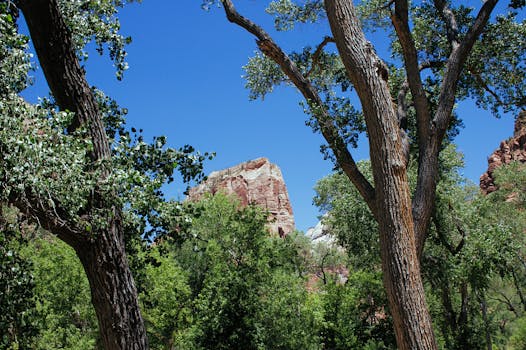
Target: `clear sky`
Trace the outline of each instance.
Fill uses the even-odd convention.
[[[256,46],[253,37],[226,20],[221,8],[213,8],[207,13],[200,8],[201,0],[145,0],[140,4],[127,5],[120,13],[122,32],[134,39],[128,49],[129,69],[121,82],[115,80],[114,70],[109,59],[92,54],[86,65],[89,83],[100,88],[129,110],[128,125],[144,129],[147,138],[157,135],[167,135],[170,145],[177,148],[188,143],[203,152],[217,152],[216,159],[206,162],[205,173],[222,169],[252,159],[265,156],[281,168],[293,207],[297,228],[304,231],[317,223],[319,213],[312,204],[313,188],[317,180],[331,173],[332,164],[324,160],[318,149],[324,140],[304,124],[307,118],[298,104],[302,97],[291,87],[278,88],[263,101],[249,101],[242,77],[242,67],[255,52]],[[487,157],[502,141],[513,134],[513,116],[497,120],[487,113],[476,109],[472,103],[462,103],[458,110],[466,125],[456,141],[466,160],[465,176],[476,182],[487,166]],[[267,1],[237,0],[238,10],[267,29],[286,50],[300,50],[305,46],[318,44],[328,32],[328,24],[323,22],[313,25],[301,25],[292,33],[277,33],[272,30],[272,18],[263,12]],[[36,84],[25,94],[30,97],[48,95],[41,74],[38,70],[35,74]],[[175,184],[167,187],[167,197],[183,198],[184,185]],[[352,153],[357,160],[367,158],[367,146],[361,141],[361,147]],[[369,36],[374,45],[378,37]]]

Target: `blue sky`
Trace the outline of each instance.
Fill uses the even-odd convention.
[[[313,188],[317,180],[331,173],[332,164],[324,160],[318,149],[323,142],[320,135],[313,133],[304,123],[306,118],[299,104],[301,97],[292,87],[280,87],[262,101],[249,101],[242,77],[242,67],[255,52],[256,46],[252,36],[227,21],[221,8],[213,8],[207,13],[200,8],[200,0],[145,0],[140,4],[127,5],[120,13],[122,32],[134,39],[128,49],[129,69],[121,82],[115,80],[114,70],[108,58],[92,54],[86,65],[89,83],[102,89],[129,110],[128,125],[144,129],[146,136],[166,135],[171,146],[178,147],[189,143],[202,152],[217,152],[216,158],[206,163],[206,173],[260,157],[266,157],[281,168],[287,185],[298,229],[304,230],[316,224],[319,213],[312,205]],[[460,104],[458,110],[466,125],[457,139],[458,149],[465,154],[465,176],[476,182],[487,166],[487,157],[501,142],[513,133],[513,117],[507,116],[498,120],[468,102]],[[274,35],[276,41],[289,51],[316,44],[328,33],[327,23],[298,26],[293,33],[275,33],[272,29],[272,18],[263,12],[267,1],[239,0],[237,6],[239,11],[260,24]],[[29,96],[48,95],[41,74],[36,71],[36,85],[27,92]],[[167,188],[167,197],[183,198],[184,185],[175,184]],[[367,146],[361,145],[353,154],[357,160],[367,158]],[[372,36],[368,38],[374,43],[379,37]]]

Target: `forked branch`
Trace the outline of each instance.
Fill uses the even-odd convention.
[[[419,138],[419,167],[417,185],[413,201],[413,214],[418,252],[421,254],[433,209],[433,204],[435,200],[435,192],[437,183],[438,161],[438,156],[442,142],[450,122],[452,111],[455,101],[457,87],[459,78],[464,65],[475,42],[485,27],[498,0],[487,0],[481,8],[474,22],[460,43],[452,48],[452,52],[448,58],[442,83],[436,112],[430,123],[426,123],[425,130],[421,132],[422,125],[418,126]],[[421,119],[417,117],[420,124]]]
[[[356,187],[368,205],[374,215],[376,216],[375,193],[374,188],[357,167],[356,163],[339,133],[323,103],[322,99],[310,82],[300,71],[296,65],[280,47],[275,42],[266,31],[256,24],[238,13],[231,0],[221,0],[227,19],[231,22],[243,28],[257,38],[257,44],[262,53],[271,59],[280,66],[282,70],[291,81],[295,85],[310,104],[315,106],[318,112],[315,116],[318,122],[322,134],[332,150],[339,165]]]
[[[418,60],[418,56],[414,40],[409,27],[408,12],[408,4],[407,0],[399,0],[395,1],[395,8],[391,15],[391,20],[395,29],[401,45],[404,59],[404,64],[407,74],[407,81],[413,97],[416,114],[418,135],[420,140],[419,147],[421,149],[426,146],[424,142],[429,136],[429,125],[431,118],[429,110],[428,102],[420,74],[420,66]]]
[[[458,26],[455,15],[449,6],[447,6],[447,2],[444,0],[434,0],[434,4],[444,23],[446,27],[447,35],[448,40],[452,48],[454,49],[459,46],[458,35]]]
[[[328,36],[326,36],[322,42],[318,45],[315,51],[312,56],[312,61],[310,70],[306,73],[305,78],[307,78],[311,75],[318,65],[319,63],[319,59],[324,48],[327,44],[332,42],[333,43],[335,42],[333,38]]]

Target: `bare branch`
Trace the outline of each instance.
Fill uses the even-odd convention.
[[[519,317],[519,315],[516,309],[516,308],[511,300],[506,294],[501,291],[498,292],[498,294],[503,297],[502,298],[496,297],[498,296],[490,297],[490,299],[491,299],[502,303],[506,305],[507,309],[512,312],[517,317]]]
[[[320,127],[320,131],[331,148],[339,165],[356,187],[368,205],[374,215],[376,216],[375,192],[373,187],[358,168],[344,141],[339,134],[337,129],[333,123],[330,115],[324,107],[323,101],[309,81],[300,71],[295,64],[288,56],[274,41],[266,31],[248,19],[239,14],[235,8],[231,0],[221,0],[224,8],[227,19],[231,22],[243,28],[252,34],[257,38],[257,45],[262,52],[280,66],[283,71],[292,82],[299,90],[307,101],[311,104],[315,105],[321,112],[316,116]]]
[[[448,202],[448,207],[451,213],[453,220],[454,220],[457,231],[461,236],[461,240],[458,244],[453,253],[455,255],[460,252],[460,251],[463,247],[465,243],[466,232],[463,228],[462,226],[463,226],[460,220],[455,214],[455,210],[450,202],[449,204]]]
[[[516,272],[514,268],[511,269],[513,270],[511,270],[514,283],[516,289],[520,299],[524,311],[526,311],[526,299],[522,291],[522,289],[518,280]]]
[[[442,218],[437,211],[434,212],[433,217],[433,223],[435,227],[438,236],[443,246],[454,256],[458,254],[461,251],[465,244],[466,233],[462,226],[462,224],[459,219],[454,213],[454,209],[449,202],[448,207],[450,212],[455,223],[455,227],[457,231],[461,236],[461,240],[459,242],[456,247],[451,244],[446,237],[446,233],[441,223]]]
[[[326,36],[322,42],[318,45],[312,57],[312,60],[311,69],[306,73],[305,78],[308,78],[312,73],[318,65],[319,58],[322,52],[323,52],[323,48],[330,42],[334,43],[334,39],[332,37]]]

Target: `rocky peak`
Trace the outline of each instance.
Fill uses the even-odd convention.
[[[230,195],[236,195],[239,199],[242,205],[254,204],[268,211],[271,216],[269,224],[269,228],[272,233],[280,236],[284,236],[293,231],[295,227],[293,214],[286,186],[280,169],[277,165],[273,164],[266,158],[259,158],[254,160],[248,161],[224,170],[212,172],[204,182],[189,190],[188,200],[198,200],[206,193],[214,194],[220,192]]]
[[[517,117],[515,123],[513,137],[505,141],[502,141],[498,149],[494,151],[492,155],[488,159],[488,171],[482,175],[480,179],[480,187],[483,193],[487,194],[496,191],[497,187],[494,181],[493,173],[496,168],[514,161],[526,162],[526,111],[521,111]]]

